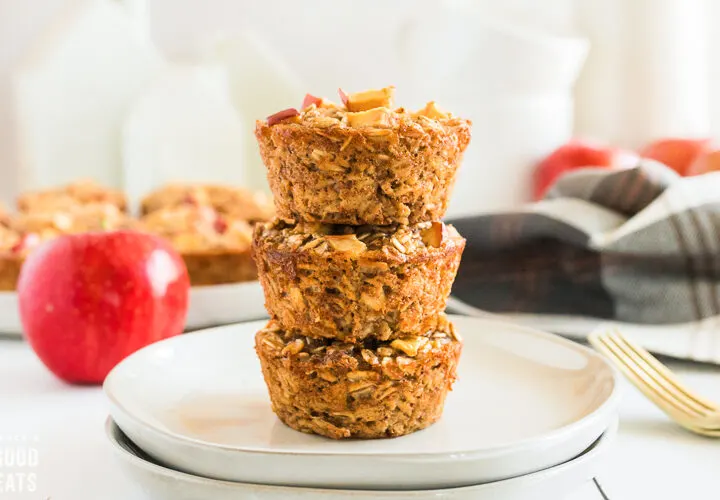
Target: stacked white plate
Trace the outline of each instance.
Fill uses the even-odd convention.
[[[142,349],[119,364],[106,379],[104,388],[112,407],[107,433],[124,469],[153,499],[248,498],[398,499],[435,498],[504,500],[561,497],[595,476],[615,432],[619,394],[617,374],[598,354],[563,338],[498,321],[464,317],[452,317],[465,343],[459,370],[459,379],[448,398],[442,419],[426,430],[395,439],[335,441],[290,430],[273,415],[252,340],[264,321],[220,327],[162,341]]]

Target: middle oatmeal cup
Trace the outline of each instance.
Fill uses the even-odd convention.
[[[445,214],[457,171],[470,140],[471,121],[440,111],[432,101],[423,109],[413,113],[393,106],[394,87],[347,95],[342,92],[343,104],[337,105],[323,99],[307,96],[301,111],[288,109],[257,123],[255,132],[279,218],[338,224],[408,224],[441,219]]]
[[[285,330],[302,332],[304,336],[331,338],[351,342],[372,338],[388,340],[409,335],[423,335],[434,328],[437,317],[445,308],[466,242],[453,227],[439,222],[430,222],[409,226],[344,226],[309,223],[293,224],[280,220],[256,226],[253,241],[253,252],[264,293],[268,312]]]

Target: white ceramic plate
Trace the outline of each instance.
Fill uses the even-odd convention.
[[[0,291],[0,336],[18,337],[22,337],[23,329],[19,315],[17,293],[6,291]]]
[[[244,283],[195,287],[191,288],[189,309],[186,324],[186,329],[196,329],[241,322],[258,320],[269,317],[264,305],[263,289],[258,281]]]
[[[452,317],[465,342],[457,384],[449,396],[443,418],[428,429],[404,437],[380,440],[336,441],[291,430],[278,421],[272,412],[253,344],[254,334],[265,322],[247,323],[209,330],[158,342],[126,358],[107,377],[104,388],[111,404],[111,414],[122,430],[150,456],[179,470],[217,479],[267,484],[360,489],[427,489],[479,484],[534,472],[563,462],[581,453],[608,427],[617,414],[618,387],[615,371],[597,354],[561,337],[490,320],[465,317]]]
[[[615,438],[617,426],[616,422],[594,443],[580,455],[560,465],[535,473],[483,485],[436,490],[396,491],[376,491],[297,488],[221,481],[191,475],[170,469],[156,463],[133,444],[109,418],[106,427],[107,434],[120,465],[128,477],[150,498],[158,500],[196,500],[200,499],[233,500],[244,498],[259,500],[285,500],[290,499],[313,500],[416,500],[432,498],[438,500],[541,500],[565,498],[569,494],[579,489],[585,483],[602,472],[605,454]],[[284,471],[277,470],[278,475],[282,475]]]
[[[263,290],[258,281],[245,283],[196,287],[191,288],[190,299],[186,328],[192,330],[214,326],[261,319],[268,316],[264,304]],[[19,315],[17,293],[13,292],[0,292],[0,336],[22,337],[23,329]]]

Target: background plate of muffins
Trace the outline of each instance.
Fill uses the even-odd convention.
[[[22,327],[18,312],[16,285],[24,260],[37,246],[50,239],[66,234],[127,229],[153,233],[170,241],[186,263],[192,286],[186,328],[193,329],[267,317],[262,290],[257,279],[257,271],[251,253],[252,234],[254,226],[273,217],[274,211],[272,200],[262,193],[252,192],[241,187],[191,184],[167,184],[148,194],[134,211],[129,207],[125,193],[101,186],[91,181],[82,180],[64,186],[24,193],[17,198],[15,210],[0,209],[0,335],[22,336]]]

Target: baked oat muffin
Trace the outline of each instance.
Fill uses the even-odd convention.
[[[243,188],[230,186],[212,185],[178,184],[168,185],[156,190],[145,197],[141,202],[141,214],[147,214],[159,209],[185,205],[206,206],[212,207],[219,213],[247,221],[251,223],[269,221],[274,216],[274,206],[271,198],[260,192],[254,192]]]
[[[137,228],[137,223],[114,205],[96,203],[83,205],[74,205],[62,210],[33,211],[28,213],[21,213],[11,219],[8,227],[0,227],[0,290],[15,290],[22,265],[29,254],[42,243],[62,235]]]
[[[337,105],[322,99],[307,97],[302,111],[286,110],[257,123],[255,132],[279,217],[287,219],[351,225],[372,224],[377,225],[408,224],[441,219],[445,214],[457,171],[470,140],[471,122],[440,111],[432,102],[416,113],[393,107],[391,88],[343,96],[344,105]]]
[[[442,416],[445,399],[456,378],[456,368],[462,351],[462,341],[455,335],[453,326],[445,319],[437,322],[438,330],[428,337],[409,337],[388,342],[369,340],[358,343],[345,343],[339,340],[315,339],[286,332],[272,321],[256,335],[255,344],[274,411],[281,421],[297,431],[317,434],[335,439],[354,438],[370,439],[395,437],[418,431],[435,423]]]
[[[92,204],[111,204],[123,211],[127,211],[127,200],[125,194],[119,191],[107,188],[89,180],[83,180],[52,189],[40,190],[23,194],[17,200],[17,207],[21,212],[40,211],[45,212],[55,210],[64,210],[77,205]]]
[[[13,217],[11,223],[12,228],[22,234],[36,234],[43,240],[65,234],[75,234],[91,232],[127,229],[134,229],[138,228],[138,223],[115,205],[104,203],[90,203],[81,205],[72,205],[62,209],[42,209],[38,207],[28,212],[22,212]]]
[[[17,283],[24,260],[28,252],[39,242],[39,238],[25,238],[18,232],[6,226],[0,226],[0,291],[12,291],[16,289]]]
[[[167,239],[182,257],[186,265],[192,286],[223,284],[257,280],[256,267],[251,255],[252,227],[245,221],[221,214],[208,206],[181,205],[155,210],[144,216],[140,222],[144,230]]]
[[[349,226],[308,223],[293,224],[280,220],[256,226],[254,236],[253,249],[268,312],[285,330],[302,332],[304,336],[335,338],[349,342],[360,341],[372,337],[383,340],[425,333],[434,328],[437,317],[445,308],[466,242],[453,227],[439,222],[430,222],[409,226]]]
[[[257,123],[255,133],[274,197],[278,216],[287,219],[322,222],[330,224],[409,224],[440,219],[444,216],[455,181],[455,175],[470,140],[470,122],[439,111],[432,102],[416,113],[393,108],[392,88],[346,96],[346,105],[340,106],[322,99],[306,100],[307,105],[301,112],[279,114]]]

